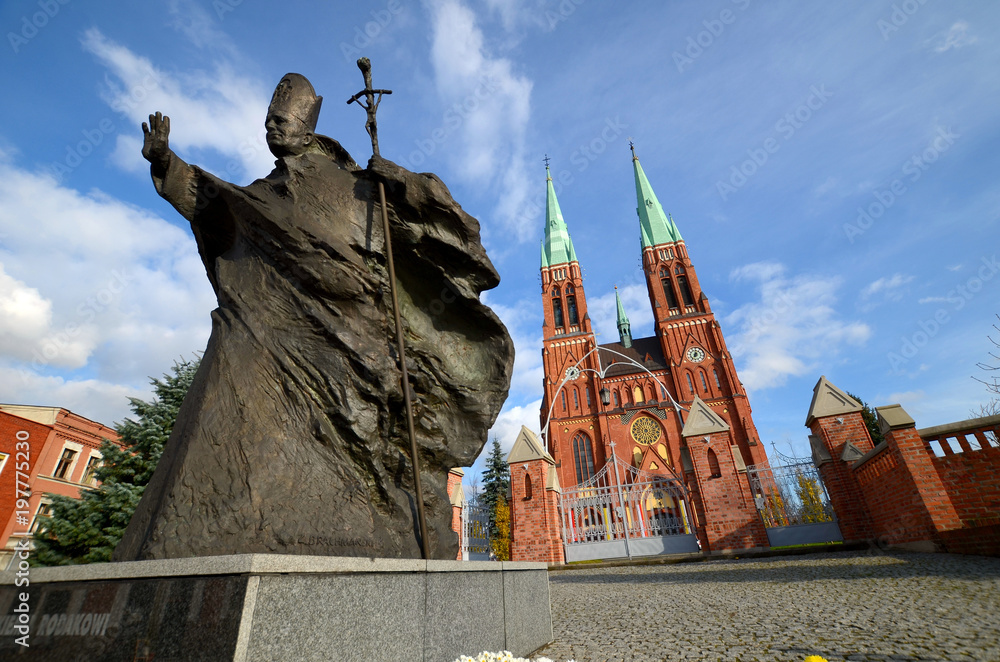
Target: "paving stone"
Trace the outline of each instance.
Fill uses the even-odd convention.
[[[1000,559],[942,554],[890,553],[875,551],[716,561],[668,565],[560,570],[549,573],[554,642],[537,653],[559,662],[574,659],[578,662],[650,662],[664,660],[801,662],[808,655],[821,655],[831,662],[893,660],[912,662],[952,662],[959,660],[998,662],[1000,656]]]

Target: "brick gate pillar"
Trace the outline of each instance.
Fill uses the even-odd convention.
[[[559,513],[559,497],[561,493],[553,458],[544,450],[540,441],[534,433],[523,426],[507,459],[511,477],[511,558],[515,561],[533,561],[560,564],[565,563],[564,549],[561,537],[561,521]]]
[[[814,460],[837,517],[837,522],[845,542],[872,540],[874,536],[873,525],[864,496],[852,470],[850,463],[861,458],[874,447],[861,413],[863,408],[858,402],[827,380],[823,375],[814,388],[814,393],[805,424],[814,433],[809,437]]]
[[[738,550],[768,547],[767,534],[756,508],[738,449],[734,451],[729,425],[696,395],[681,434],[686,442],[696,489],[691,490],[699,516],[703,521],[698,522],[704,551]]]
[[[907,476],[904,485],[912,490],[910,494],[901,494],[891,503],[883,506],[890,514],[895,526],[884,532],[879,532],[885,539],[887,543],[919,551],[940,551],[943,547],[938,532],[962,528],[962,521],[956,511],[939,473],[932,461],[932,451],[916,430],[915,422],[899,404],[876,407],[880,429],[889,448],[905,467]]]

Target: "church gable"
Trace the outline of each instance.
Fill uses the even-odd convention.
[[[729,432],[730,426],[699,397],[695,396],[681,435],[687,437],[702,435],[708,435],[720,432]]]

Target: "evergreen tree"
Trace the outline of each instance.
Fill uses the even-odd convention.
[[[874,445],[877,445],[883,442],[884,438],[879,428],[877,414],[874,409],[859,397],[849,392],[846,393],[863,407],[861,413]]]
[[[494,437],[492,450],[487,460],[483,475],[482,486],[482,494],[480,500],[481,504],[487,508],[490,515],[490,532],[491,536],[499,535],[496,518],[497,503],[501,501],[506,502],[510,486],[509,468],[500,446],[498,438]]]
[[[154,388],[154,398],[149,402],[130,397],[130,408],[136,417],[115,425],[122,448],[106,439],[101,445],[102,462],[94,475],[100,483],[99,488],[83,490],[80,500],[58,495],[52,498],[50,514],[34,536],[35,550],[31,560],[39,566],[65,565],[109,561],[155,469],[176,419],[178,411],[200,363],[199,359],[193,361],[182,361],[173,366],[172,373],[150,381]]]

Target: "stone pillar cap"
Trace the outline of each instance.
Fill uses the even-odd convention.
[[[884,435],[892,430],[911,427],[915,427],[915,422],[899,403],[876,408],[880,432]]]

